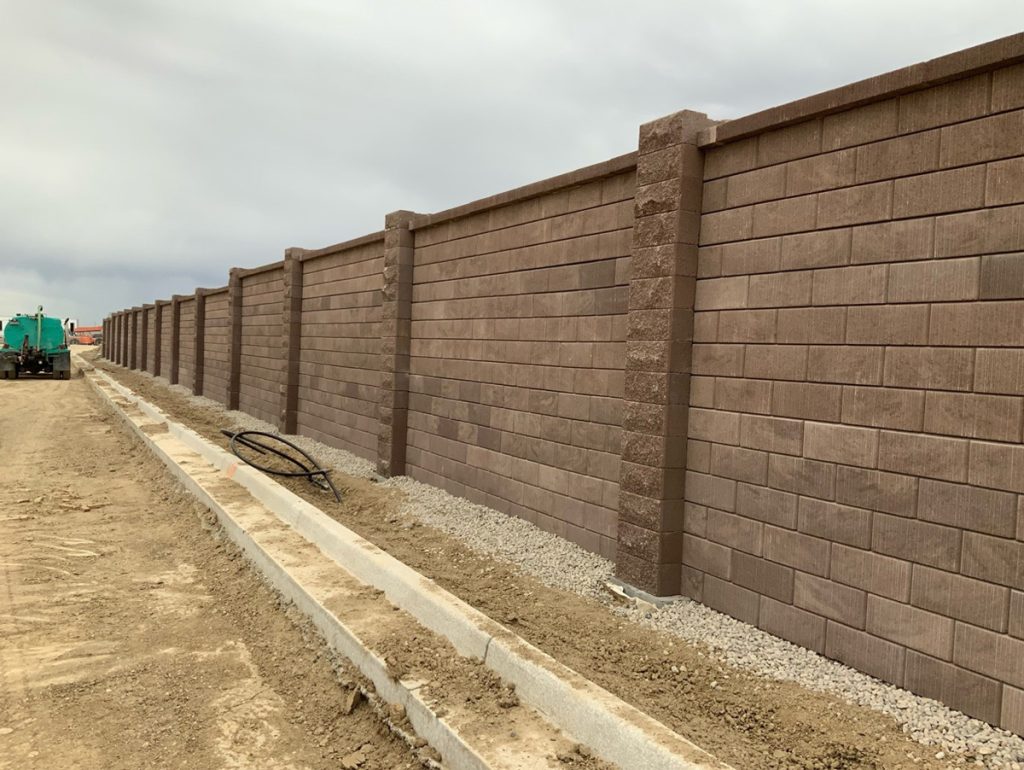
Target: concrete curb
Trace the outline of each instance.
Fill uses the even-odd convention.
[[[193,495],[214,513],[227,534],[274,589],[291,602],[310,620],[331,647],[348,658],[357,669],[371,681],[378,695],[387,703],[401,706],[417,734],[441,754],[447,767],[453,770],[495,770],[495,766],[484,759],[443,719],[438,716],[418,693],[421,683],[413,681],[395,681],[388,672],[387,664],[364,644],[356,633],[352,630],[290,573],[288,568],[257,542],[250,531],[226,510],[225,505],[195,477],[197,469],[184,467],[146,429],[157,425],[169,427],[164,435],[175,438],[165,417],[157,417],[153,408],[145,402],[122,394],[125,389],[110,382],[129,405],[137,407],[144,419],[141,424],[132,419],[120,403],[89,377],[91,387],[110,405],[126,424],[168,468],[173,476]]]
[[[543,713],[549,720],[604,759],[625,768],[656,770],[728,770],[727,766],[672,730],[571,670],[352,531],[262,473],[242,464],[236,457],[179,424],[104,373],[97,370],[89,383],[107,400],[111,397],[93,378],[98,377],[154,422],[166,423],[168,433],[247,490],[253,496],[358,579],[385,592],[387,599],[416,618],[421,624],[448,639],[462,655],[480,657],[486,665],[515,686],[521,701]],[[126,420],[159,456],[159,448],[130,419]],[[194,492],[195,485],[180,468],[171,468]],[[412,718],[414,705],[408,707],[411,720],[423,738],[434,743]],[[208,495],[201,493],[200,498],[209,506]],[[287,572],[275,577],[287,582]],[[391,700],[385,689],[380,694]]]

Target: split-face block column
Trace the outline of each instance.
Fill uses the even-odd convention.
[[[149,339],[150,311],[154,306],[150,304],[146,304],[142,306],[141,319],[141,354],[140,369],[144,371],[148,371]]]
[[[128,361],[129,369],[138,369],[138,350],[139,322],[140,308],[136,307],[129,310],[130,326],[130,344]]]
[[[281,408],[278,426],[282,433],[293,434],[297,432],[298,389],[300,360],[303,287],[303,277],[302,256],[306,250],[294,247],[286,249],[283,269],[284,297],[282,311],[282,356],[284,371],[280,388]]]
[[[192,392],[196,395],[202,395],[204,387],[205,332],[205,325],[206,289],[198,288],[195,293],[194,308],[193,353],[193,375]]]
[[[165,376],[165,372],[163,368],[167,362],[162,361],[163,336],[165,328],[164,316],[165,310],[169,303],[165,300],[157,300],[155,304],[154,315],[154,338],[155,342],[154,357],[154,374],[160,376]]]
[[[237,410],[239,406],[240,394],[241,354],[243,305],[241,269],[232,267],[229,274],[228,295],[228,311],[230,324],[229,328],[228,349],[229,370],[228,377],[227,409]]]
[[[385,476],[404,475],[406,451],[413,263],[414,257],[414,237],[410,228],[414,214],[407,211],[397,211],[386,216],[381,327],[381,398],[378,409],[379,428],[378,439],[378,472]]]
[[[623,440],[616,573],[623,580],[657,596],[678,595],[680,588],[688,407],[695,286],[704,158],[696,143],[698,132],[713,123],[704,114],[683,111],[643,125],[640,130],[632,264],[627,323]]]
[[[170,355],[171,359],[169,367],[169,374],[168,379],[171,384],[177,384],[179,379],[180,343],[180,308],[182,297],[179,295],[173,295],[171,300],[170,329]]]
[[[129,311],[125,310],[120,314],[121,324],[121,331],[119,343],[120,351],[120,357],[119,364],[127,368],[129,360],[128,355],[130,341],[129,326]]]

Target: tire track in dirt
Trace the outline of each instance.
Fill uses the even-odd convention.
[[[178,490],[159,463],[118,425],[81,379],[59,382],[27,379],[0,383],[0,453],[5,459],[5,481],[0,490],[0,767],[20,770],[136,768],[338,768],[346,757],[362,770],[422,767],[415,753],[393,736],[365,702],[345,717],[355,676],[343,668],[338,675],[321,639],[310,632],[296,612],[283,607],[231,545],[221,540],[208,512]]]

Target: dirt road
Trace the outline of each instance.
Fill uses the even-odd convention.
[[[346,717],[342,712],[349,690],[340,683],[319,639],[307,636],[230,547],[216,539],[208,514],[177,492],[158,463],[104,409],[81,378],[63,382],[27,379],[0,384],[0,768],[82,768],[336,768],[348,765],[364,770],[420,767],[412,753],[386,730],[365,702]]]

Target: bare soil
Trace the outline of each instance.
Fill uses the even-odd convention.
[[[363,770],[421,767],[414,752],[392,735],[365,701],[346,716],[355,678],[344,684],[322,642],[255,575],[231,545],[221,540],[208,512],[180,492],[157,461],[118,423],[80,378],[69,381],[24,380],[0,382],[0,452],[4,471],[0,500],[0,769],[107,768],[339,768],[348,763]]]
[[[285,480],[285,485],[367,539],[419,571],[541,649],[737,768],[865,769],[942,768],[948,764],[933,758],[935,752],[905,736],[895,721],[876,712],[800,686],[763,679],[723,664],[703,650],[679,639],[626,621],[598,602],[546,587],[508,564],[475,554],[452,536],[397,516],[401,492],[337,473],[332,476],[344,495],[342,504],[301,480]],[[218,431],[229,426],[222,411],[201,406],[149,376],[97,361],[97,365],[172,416],[223,447],[228,442]]]

